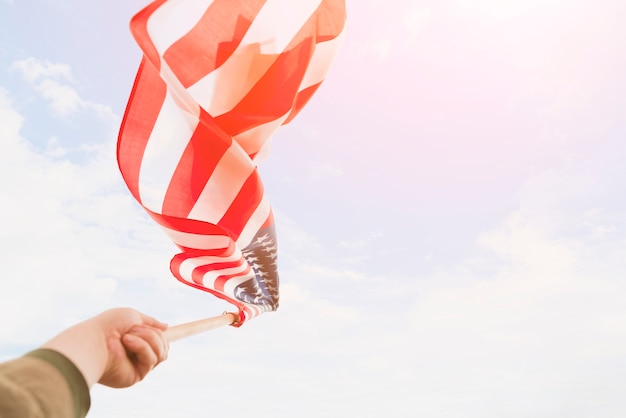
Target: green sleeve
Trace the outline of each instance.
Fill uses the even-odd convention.
[[[48,349],[38,349],[26,354],[22,357],[0,364],[0,418],[26,418],[30,417],[63,418],[85,418],[90,406],[90,395],[88,386],[81,372],[70,360],[58,352]]]
[[[25,357],[31,357],[40,359],[54,366],[65,378],[71,390],[76,418],[82,418],[86,416],[90,406],[90,395],[88,386],[81,372],[68,358],[54,350],[46,349],[38,349],[26,354]]]

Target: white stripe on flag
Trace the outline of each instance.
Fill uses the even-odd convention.
[[[211,288],[216,289],[215,282],[219,277],[231,275],[235,277],[228,278],[224,283],[224,290],[219,291],[232,296],[235,292],[226,290],[227,288],[232,287],[233,290],[238,285],[254,277],[253,271],[243,274],[248,268],[248,264],[244,261],[242,264],[236,267],[216,270],[206,272],[202,277],[202,284]],[[232,281],[234,285],[230,285]]]
[[[264,194],[262,199],[258,206],[246,224],[236,243],[239,248],[246,248],[250,243],[258,231],[267,220],[271,212],[271,207],[268,196]]]
[[[302,28],[306,22],[320,5],[323,0],[268,0],[257,15],[245,35],[240,45],[244,49],[249,45],[258,44],[260,47],[260,53],[269,55],[282,53],[287,47],[294,37]],[[275,23],[280,21],[280,26]]]
[[[150,37],[158,51],[160,56],[174,43],[184,36],[197,24],[214,0],[169,0],[160,5],[148,19],[147,28]]]
[[[142,205],[155,212],[161,213],[165,195],[174,172],[199,120],[186,112],[182,112],[168,92],[165,99],[145,149],[139,175],[139,192]]]
[[[231,110],[248,94],[250,90],[262,77],[279,56],[277,55],[269,55],[261,56],[258,51],[258,45],[249,45],[245,48],[240,45],[237,51],[230,56],[221,66],[199,80],[187,89],[190,94],[211,116],[218,116]]]
[[[242,256],[241,252],[237,249],[231,256],[227,257],[213,257],[205,256],[190,258],[183,261],[180,265],[178,269],[181,277],[186,278],[191,278],[193,272],[197,267],[211,264],[215,262],[219,262],[223,261],[225,262],[241,260]],[[245,268],[246,264],[245,262],[241,264]],[[241,270],[241,266],[236,267]]]
[[[289,113],[285,113],[282,117],[255,127],[233,137],[244,150],[248,154],[254,154],[263,150],[265,154],[269,153],[269,144],[271,136],[281,125],[288,116]],[[255,156],[255,161],[261,161],[266,155]]]
[[[163,227],[164,230],[169,237],[173,240],[175,244],[185,247],[201,250],[207,250],[219,248],[227,248],[231,242],[229,237],[222,235],[206,235],[196,234],[178,231],[169,228]]]
[[[225,282],[223,292],[228,295],[235,295],[235,291],[236,287],[245,282],[253,278],[254,278],[254,271],[250,270],[248,274],[231,278]]]

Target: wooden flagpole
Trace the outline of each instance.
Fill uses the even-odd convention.
[[[181,324],[169,327],[164,333],[166,338],[169,342],[175,341],[205,332],[210,330],[229,325],[231,325],[238,320],[238,315],[231,312],[226,312],[219,316],[204,319]]]

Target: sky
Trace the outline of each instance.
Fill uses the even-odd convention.
[[[172,343],[168,359],[138,385],[124,390],[95,386],[89,417],[315,417],[544,418],[623,417],[626,413],[626,198],[623,187],[626,176],[626,4],[621,0],[349,0],[346,39],[321,89],[297,118],[274,136],[270,156],[258,167],[276,215],[281,283],[281,307],[238,328],[228,327]],[[116,135],[141,55],[128,30],[129,18],[148,3],[140,0],[88,3],[71,0],[0,0],[0,266],[0,360],[11,359],[41,344],[66,327],[114,306],[130,306],[172,325],[219,314],[231,307],[203,292],[184,286],[172,277],[168,267],[175,248],[130,196],[115,163]]]

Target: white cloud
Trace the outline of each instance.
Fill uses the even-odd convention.
[[[318,181],[331,180],[340,177],[344,174],[343,169],[337,165],[326,162],[327,163],[320,164],[312,168],[311,176],[314,181]]]
[[[526,183],[519,206],[503,222],[479,237],[479,245],[485,250],[482,262],[467,258],[424,280],[418,281],[413,288],[417,301],[409,313],[407,336],[393,343],[400,361],[387,357],[386,369],[420,370],[421,378],[411,378],[414,391],[430,386],[429,393],[439,390],[447,397],[454,397],[467,416],[479,416],[484,407],[496,408],[486,416],[585,417],[599,404],[608,411],[608,416],[617,417],[626,407],[617,394],[603,388],[624,386],[626,379],[616,371],[615,361],[626,356],[626,308],[621,300],[626,288],[623,278],[626,273],[626,235],[615,224],[625,225],[625,215],[614,216],[617,208],[603,204],[603,200],[591,201],[584,185],[590,179],[605,180],[612,175],[610,168],[590,172],[577,165],[541,173]],[[613,225],[609,242],[594,232],[594,223],[606,224],[608,219]],[[445,398],[433,397],[425,400],[424,408],[445,408]],[[588,211],[588,203],[603,208]],[[523,399],[517,400],[513,393],[518,393]]]
[[[61,146],[57,137],[51,137],[48,141],[45,152],[46,155],[52,157],[62,157],[67,154],[67,150]]]
[[[339,246],[341,247],[354,249],[362,251],[369,247],[377,245],[381,239],[386,235],[381,231],[375,230],[368,232],[362,237],[348,241],[340,241]]]
[[[339,269],[329,268],[322,265],[302,263],[300,266],[301,273],[303,273],[310,277],[314,277],[318,280],[323,279],[330,279],[339,282],[354,281],[358,281],[362,280],[364,276],[363,273],[354,270],[344,269]]]
[[[95,103],[81,98],[77,90],[64,82],[73,82],[73,78],[71,69],[67,64],[51,63],[47,61],[41,61],[31,57],[26,59],[14,62],[11,68],[18,71],[22,76],[24,80],[30,83],[41,96],[49,102],[54,112],[60,116],[66,116],[73,115],[84,110],[93,112],[100,116],[111,120],[116,119],[110,106]]]
[[[293,257],[300,252],[313,249],[318,250],[323,247],[317,242],[317,238],[283,212],[278,208],[274,208],[276,220],[276,224],[280,226],[277,231],[279,242],[279,256]]]
[[[23,125],[24,119],[19,113],[11,108],[12,103],[7,91],[2,87],[0,85],[0,106],[2,118],[2,123],[0,123],[0,133],[2,138],[7,138],[9,143],[19,142],[19,132]]]
[[[97,293],[102,292],[113,283],[100,280],[89,281],[89,286],[84,286],[89,277],[84,268],[84,260],[79,257],[73,261],[72,253],[76,248],[71,242],[71,237],[66,235],[73,222],[63,212],[63,201],[68,198],[68,192],[76,182],[74,178],[78,168],[64,161],[56,164],[37,154],[19,134],[23,119],[12,107],[8,95],[3,91],[0,106],[0,124],[3,128],[3,152],[0,156],[0,186],[3,204],[0,208],[2,223],[1,237],[3,248],[1,257],[6,279],[3,283],[3,302],[0,308],[3,317],[15,317],[15,312],[23,312],[19,319],[6,323],[2,330],[4,341],[23,342],[32,341],[33,335],[31,328],[42,330],[36,325],[40,313],[54,310],[54,306],[65,297],[90,300]]]
[[[315,296],[306,291],[301,287],[294,283],[287,283],[281,287],[281,297],[286,301],[281,308],[288,311],[293,311],[293,313],[300,312],[298,315],[303,317],[312,316],[324,322],[329,321],[339,321],[345,324],[357,322],[362,317],[359,311],[353,307],[344,305],[334,304],[328,301]]]
[[[47,79],[59,79],[67,81],[73,81],[71,69],[68,65],[59,63],[51,63],[48,61],[41,61],[31,57],[26,59],[14,62],[11,69],[18,70],[24,79],[30,83],[34,83],[38,81],[42,78]]]
[[[492,275],[482,276],[472,272],[471,268],[464,270],[466,274],[456,278],[453,284],[429,290],[418,307],[413,319],[415,329],[419,331],[446,330],[455,329],[489,334],[486,338],[512,338],[532,329],[519,325],[525,323],[541,325],[545,301],[554,298],[555,303],[563,302],[581,287],[591,283],[576,274],[576,259],[579,255],[575,243],[547,238],[543,232],[532,225],[525,224],[518,219],[518,214],[514,214],[503,227],[484,236],[481,242],[505,260],[503,266]],[[552,317],[548,314],[545,319]]]
[[[83,104],[76,90],[66,85],[61,84],[54,80],[44,79],[38,84],[37,89],[39,91],[43,98],[49,100],[53,110],[60,115],[67,115],[75,113],[81,108]]]
[[[0,340],[6,343],[31,345],[41,343],[59,329],[81,318],[121,302],[119,287],[131,278],[130,285],[142,286],[142,280],[167,277],[168,242],[132,201],[122,183],[116,165],[113,139],[89,154],[85,164],[75,164],[63,158],[64,154],[56,139],[51,139],[47,150],[39,152],[20,134],[25,119],[14,109],[7,91],[0,88],[0,133],[4,150],[0,155],[0,191],[3,203],[0,207],[0,240],[2,247],[0,263],[3,267],[1,318],[12,318],[0,327]],[[163,286],[154,285],[147,292],[164,292]]]

